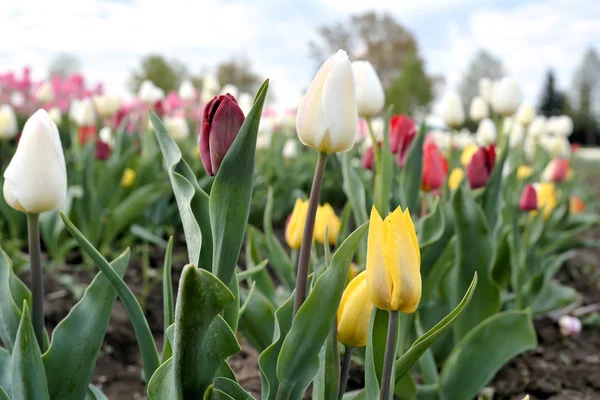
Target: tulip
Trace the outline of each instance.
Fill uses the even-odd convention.
[[[301,248],[305,222],[308,209],[308,200],[297,199],[292,212],[288,217],[285,230],[285,238],[289,247],[293,249],[299,249]]]
[[[536,116],[532,121],[528,128],[528,137],[532,137],[537,138],[545,134],[546,132],[546,117],[544,116]]]
[[[317,242],[321,243],[325,243],[325,233],[327,229],[327,243],[330,245],[335,245],[338,237],[341,226],[341,221],[329,203],[325,203],[324,205],[318,207],[316,215],[314,231],[314,236]]]
[[[459,168],[454,168],[451,172],[448,179],[448,185],[451,190],[454,190],[459,187],[465,175],[463,169]]]
[[[80,101],[77,108],[77,112],[74,116],[74,120],[76,124],[80,127],[84,127],[95,126],[96,122],[96,116],[93,104],[91,98],[87,98]]]
[[[18,129],[17,119],[14,110],[12,106],[8,104],[5,104],[0,107],[0,140],[5,140],[14,138],[17,135]]]
[[[560,332],[564,336],[574,336],[578,335],[581,331],[582,327],[582,323],[578,318],[566,315],[562,315],[559,319],[558,323]]]
[[[488,118],[484,118],[480,123],[478,127],[476,136],[478,144],[481,146],[488,146],[495,143],[497,135],[496,132],[496,126],[492,120]]]
[[[392,153],[396,154],[397,164],[401,167],[405,166],[408,151],[417,132],[414,120],[411,118],[404,115],[395,115],[390,118],[390,146]]]
[[[419,245],[412,220],[408,208],[403,212],[399,207],[383,220],[374,206],[371,212],[368,239],[366,273],[367,289],[374,304],[380,309],[410,313],[415,312],[420,301],[422,287],[420,269],[420,252]]]
[[[470,106],[470,110],[469,114],[472,121],[478,122],[485,118],[487,118],[489,114],[488,106],[484,98],[480,96],[477,96],[473,98]]]
[[[569,169],[569,160],[565,159],[557,158],[550,161],[542,173],[542,181],[547,182],[553,182],[560,183],[566,180]]]
[[[370,170],[373,170],[374,164],[374,153],[373,146],[369,146],[364,152],[362,158],[362,162],[363,168]],[[381,143],[378,143],[378,146],[381,147]]]
[[[176,142],[182,142],[186,140],[189,136],[190,132],[189,126],[185,118],[181,116],[174,116],[172,117],[165,117],[164,122],[167,129],[170,134]]]
[[[360,272],[358,268],[355,263],[351,262],[350,267],[348,273],[348,283],[358,276],[358,275]]]
[[[527,127],[531,124],[535,116],[535,111],[533,107],[528,103],[522,104],[517,113],[516,118],[517,122],[521,124],[522,126]]]
[[[463,105],[458,93],[454,92],[447,93],[447,95],[443,103],[442,108],[442,113],[441,117],[444,122],[449,128],[454,129],[463,124],[465,118],[464,113]]]
[[[553,183],[538,183],[536,187],[538,210],[541,210],[544,219],[548,219],[557,204],[557,195],[555,187]]]
[[[16,151],[4,173],[4,180],[3,192],[5,201],[13,208],[19,211],[34,214],[55,210],[61,207],[66,199],[67,185],[66,167],[58,129],[45,110],[40,109],[29,118],[25,125]]]
[[[529,166],[525,165],[522,165],[518,167],[517,172],[517,177],[519,180],[523,180],[529,178],[533,173],[533,168]]]
[[[98,160],[104,161],[110,158],[111,152],[111,148],[109,144],[99,139],[96,143],[95,155],[95,159]]]
[[[43,103],[48,103],[55,99],[54,98],[54,92],[51,83],[47,81],[45,81],[41,83],[41,84],[37,89],[35,95],[38,101],[42,102]]]
[[[185,101],[191,101],[195,98],[196,94],[196,91],[194,87],[192,82],[188,80],[184,80],[181,84],[178,91],[178,97]]]
[[[570,156],[571,149],[570,148],[570,143],[566,137],[556,136],[543,136],[540,140],[541,146],[553,157],[558,157],[565,158]]]
[[[435,143],[432,141],[426,141],[424,146],[423,157],[422,190],[426,192],[436,191],[443,186],[448,170],[448,162],[442,155]]]
[[[52,107],[48,112],[49,115],[52,120],[57,126],[61,124],[62,120],[62,114],[59,108],[57,107]]]
[[[111,128],[107,126],[105,126],[100,129],[98,137],[99,137],[99,140],[107,144],[112,148],[114,146],[114,142],[115,140],[113,136]]]
[[[472,158],[474,154],[478,151],[479,147],[479,146],[473,144],[468,146],[464,148],[461,154],[460,160],[461,164],[465,167],[468,165]]]
[[[209,91],[213,93],[217,93],[221,87],[219,82],[217,78],[212,74],[208,74],[204,76],[202,87],[203,91]]]
[[[583,202],[581,198],[575,195],[571,195],[569,199],[569,209],[571,214],[580,214],[584,212],[586,207],[585,203]]]
[[[523,190],[518,204],[521,211],[527,212],[535,210],[538,208],[537,199],[537,194],[535,189],[532,184],[527,184]]]
[[[108,118],[112,117],[117,114],[120,108],[121,104],[121,100],[120,96],[116,95],[106,95],[98,95],[93,97],[94,104],[99,115],[103,118]]]
[[[494,145],[490,145],[488,148],[480,147],[473,155],[466,168],[467,179],[471,188],[474,189],[482,187],[486,185],[489,178],[495,165],[496,154]]]
[[[136,177],[136,171],[130,168],[126,168],[123,175],[120,183],[121,187],[125,188],[129,188],[130,187],[134,184]]]
[[[337,340],[347,346],[354,347],[362,347],[366,346],[367,339],[369,332],[370,317],[374,306],[367,289],[366,271],[365,270],[350,282],[343,293],[337,313]]]
[[[150,106],[163,99],[165,96],[164,90],[158,87],[151,81],[147,80],[142,82],[138,91],[138,98],[145,104]]]
[[[479,93],[481,97],[485,100],[487,104],[491,103],[492,96],[493,84],[492,80],[489,78],[483,78],[479,80]]]
[[[510,132],[509,143],[509,148],[521,147],[525,138],[525,129],[520,123],[516,122],[512,124],[512,128]]]
[[[345,51],[340,50],[324,63],[310,85],[298,109],[296,121],[296,128],[300,139],[302,143],[320,152],[331,154],[335,152],[344,152],[349,150],[353,147],[356,135],[357,125],[357,110],[354,80],[351,63]]]
[[[293,139],[288,139],[285,143],[282,152],[284,159],[293,159],[297,157],[298,153],[297,142]]]
[[[521,91],[518,85],[514,79],[507,77],[505,77],[500,80],[495,82],[493,86],[491,104],[494,111],[503,116],[509,116],[514,114],[517,110],[521,102]]]
[[[573,120],[568,116],[564,115],[559,117],[555,120],[554,132],[558,135],[562,137],[567,137],[571,135],[573,131]]]
[[[455,134],[453,139],[455,148],[459,149],[463,149],[468,146],[472,145],[476,143],[475,138],[471,132],[466,128],[464,128]]]
[[[373,116],[382,111],[385,103],[385,94],[380,80],[375,70],[370,62],[366,61],[356,61],[352,63],[356,92],[356,96],[358,115],[365,117]]]
[[[261,150],[269,149],[271,144],[271,135],[269,134],[263,134],[259,133],[257,138],[257,142],[256,145],[257,149],[263,149]]]
[[[215,97],[204,107],[201,131],[199,144],[201,159],[207,173],[212,176],[216,175],[223,159],[236,137],[245,119],[244,115],[237,103],[234,97],[228,94]]]

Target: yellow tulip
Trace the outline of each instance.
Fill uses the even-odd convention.
[[[297,199],[292,212],[288,218],[288,222],[286,226],[285,235],[286,241],[289,247],[293,249],[300,249],[302,244],[302,240],[304,229],[308,208],[308,200]]]
[[[325,231],[327,230],[328,237],[327,237],[329,245],[335,245],[338,237],[341,226],[341,222],[335,213],[335,212],[329,203],[325,203],[324,205],[318,207],[316,214],[314,236],[319,243],[325,243]]]
[[[533,173],[533,168],[529,166],[525,165],[522,165],[518,167],[517,172],[517,177],[519,180],[523,180],[529,178]]]
[[[537,196],[538,208],[542,213],[544,219],[547,219],[550,215],[552,211],[557,205],[557,195],[555,187],[553,183],[545,182],[537,185],[536,190]]]
[[[366,272],[367,270],[367,287],[373,302],[378,308],[391,311],[400,311],[406,313],[413,313],[417,308],[420,301],[422,286],[420,271],[420,251],[418,241],[408,208],[402,213],[400,206],[383,220],[373,206],[371,213],[368,240]]]
[[[120,183],[123,188],[127,188],[131,187],[134,183],[136,178],[136,171],[130,168],[125,169],[125,170]]]
[[[472,157],[477,151],[479,148],[476,144],[471,144],[466,146],[463,150],[461,154],[460,161],[463,166],[466,167],[469,163]]]
[[[358,275],[360,271],[356,265],[356,264],[352,262],[350,265],[349,271],[348,272],[347,283],[348,283],[358,276]]]
[[[453,190],[457,188],[461,183],[464,177],[464,170],[460,168],[454,168],[451,172],[448,179],[448,184],[450,189]]]
[[[344,292],[337,312],[338,340],[346,346],[359,347],[365,347],[369,331],[369,326],[373,305],[367,290],[366,275],[365,270],[349,283]]]

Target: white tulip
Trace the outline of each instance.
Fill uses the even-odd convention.
[[[108,144],[111,148],[114,147],[115,141],[112,130],[109,126],[105,126],[100,129],[98,136],[99,134],[99,139],[103,142]]]
[[[518,85],[514,79],[507,77],[505,77],[494,83],[492,91],[492,99],[491,104],[494,111],[503,116],[509,116],[514,114],[517,110],[521,102],[521,91]]]
[[[219,94],[223,95],[228,93],[232,95],[236,100],[239,94],[239,88],[235,85],[231,84],[227,84],[221,89],[221,93]]]
[[[528,129],[528,136],[536,138],[541,136],[545,134],[546,132],[546,117],[544,116],[536,116],[532,121]]]
[[[384,135],[385,123],[384,119],[380,117],[381,118],[376,118],[371,121],[371,127],[373,131],[374,135],[374,136],[378,142],[379,142],[383,141]],[[370,133],[368,136],[369,136],[370,139]]]
[[[267,133],[260,133],[259,131],[259,134],[257,138],[256,148],[259,149],[269,149],[271,142],[271,134]]]
[[[369,117],[377,114],[382,111],[385,103],[385,96],[381,81],[371,63],[367,61],[354,61],[352,65],[355,83],[358,115],[364,117]]]
[[[202,87],[203,92],[204,90],[209,91],[213,93],[218,93],[221,86],[218,80],[215,76],[211,74],[208,74],[204,77]]]
[[[465,117],[462,102],[457,92],[449,92],[446,96],[443,103],[442,108],[442,113],[441,117],[445,124],[450,128],[456,128],[463,124]]]
[[[36,93],[36,97],[38,101],[45,103],[51,102],[54,98],[54,92],[51,83],[47,81],[45,81],[37,88]]]
[[[503,135],[507,135],[511,133],[514,123],[515,123],[513,118],[511,117],[505,117],[503,121],[502,128]]]
[[[77,125],[81,127],[85,127],[94,126],[96,123],[96,116],[94,106],[90,98],[86,98],[81,100],[77,108],[77,112],[74,116],[74,120]]]
[[[535,116],[535,111],[533,107],[530,103],[525,103],[520,106],[516,116],[516,120],[525,127],[529,126],[532,122]]]
[[[450,148],[450,135],[448,132],[444,131],[440,131],[436,130],[429,133],[428,132],[428,137],[431,137],[436,145],[440,150],[442,152],[447,152]]]
[[[15,137],[18,131],[17,119],[14,110],[12,106],[8,104],[0,106],[0,140],[11,139]]]
[[[151,81],[145,79],[140,86],[138,93],[138,98],[144,103],[148,105],[152,105],[159,101],[163,99],[165,95],[164,90],[158,87]]]
[[[49,115],[52,120],[57,126],[61,124],[62,120],[62,114],[59,108],[55,107],[52,107],[48,112]]]
[[[551,157],[555,158],[557,157],[566,158],[570,158],[570,144],[565,137],[555,136],[542,136],[540,139],[540,145],[549,153]]]
[[[6,202],[15,209],[22,212],[37,214],[47,211],[55,210],[61,207],[66,199],[67,187],[67,179],[64,155],[57,127],[45,110],[40,109],[28,119],[23,130],[19,145],[4,174],[3,194]]]
[[[97,111],[99,115],[103,118],[109,118],[115,115],[118,111],[121,105],[121,98],[117,95],[112,95],[107,94],[101,95],[94,96],[93,100]]]
[[[70,107],[68,113],[69,120],[75,122],[76,118],[79,113],[79,109],[81,102],[79,99],[75,98],[71,101]]]
[[[491,103],[492,95],[493,83],[491,79],[489,78],[483,78],[479,80],[479,93],[482,98],[489,104]]]
[[[482,96],[477,96],[473,98],[470,107],[470,113],[469,113],[471,121],[479,122],[485,118],[489,117],[489,111],[488,106],[485,100]]]
[[[454,135],[454,146],[459,149],[463,149],[469,145],[474,144],[475,144],[475,139],[472,134],[468,129],[462,129],[461,131]]]
[[[192,82],[190,80],[186,80],[181,83],[181,84],[178,91],[178,95],[182,100],[186,101],[190,101],[194,99],[196,94],[196,91],[194,87]]]
[[[297,132],[302,143],[321,152],[329,153],[349,151],[353,146],[356,136],[358,118],[353,71],[348,56],[345,51],[339,50],[336,54],[332,55],[322,66],[311,83],[298,110],[296,121]]]
[[[496,130],[496,126],[493,121],[489,118],[484,118],[480,123],[477,130],[476,137],[477,143],[481,146],[488,146],[496,142],[497,134]]]
[[[168,131],[176,142],[181,142],[185,140],[189,137],[190,131],[189,126],[185,118],[180,116],[168,117],[167,115],[164,120],[165,125]]]
[[[573,121],[570,116],[563,115],[556,118],[555,127],[555,134],[560,135],[558,136],[566,137],[570,136],[573,132]]]
[[[512,127],[509,139],[509,147],[513,148],[518,147],[522,145],[525,138],[525,128],[520,123],[516,122],[515,122]]]
[[[247,116],[253,105],[254,99],[252,95],[248,93],[244,92],[242,93],[241,93],[238,100],[238,104],[240,108],[246,116]]]
[[[23,106],[25,102],[25,100],[24,95],[20,92],[14,91],[11,95],[10,103],[15,107],[19,108]]]
[[[291,159],[295,158],[298,154],[297,142],[293,139],[288,139],[285,143],[285,144],[282,151],[283,157],[286,159]]]

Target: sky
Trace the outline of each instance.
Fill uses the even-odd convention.
[[[19,69],[25,65],[31,66],[34,78],[43,78],[53,58],[60,53],[73,53],[80,59],[86,78],[92,82],[103,82],[106,90],[126,94],[128,78],[145,54],[157,53],[182,61],[192,72],[213,71],[217,63],[237,55],[249,57],[258,75],[271,78],[271,86],[282,103],[294,104],[311,80],[317,67],[309,55],[308,42],[316,38],[319,26],[347,20],[351,14],[372,10],[389,12],[416,37],[428,73],[445,77],[446,89],[456,89],[474,53],[481,47],[502,60],[506,69],[522,86],[525,100],[536,103],[548,67],[556,71],[559,87],[570,89],[573,74],[587,48],[600,45],[600,0],[508,0],[504,1],[468,0],[225,0],[218,1],[200,0],[3,0],[0,15],[0,73]]]

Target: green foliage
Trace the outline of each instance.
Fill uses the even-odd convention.
[[[432,78],[426,75],[424,62],[417,54],[410,54],[406,59],[395,80],[386,92],[386,104],[393,106],[392,115],[398,114],[411,115],[425,114],[429,112],[431,103],[434,97],[434,83]]]
[[[164,56],[157,54],[152,54],[142,58],[140,68],[132,73],[130,80],[130,87],[133,93],[137,93],[138,90],[143,81],[148,80],[152,81],[157,86],[167,92],[178,89],[181,83],[188,75],[186,67],[177,60],[167,60]]]

